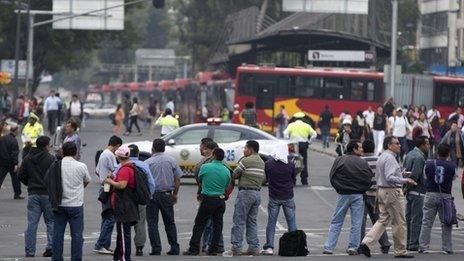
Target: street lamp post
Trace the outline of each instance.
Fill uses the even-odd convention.
[[[392,0],[392,26],[391,47],[391,55],[390,76],[390,96],[394,98],[395,89],[394,91],[396,80],[396,75],[397,53],[397,43],[398,15],[398,4],[397,0]]]

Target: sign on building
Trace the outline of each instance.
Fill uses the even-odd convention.
[[[176,58],[174,49],[137,49],[135,53],[136,59],[136,64],[141,65],[157,67],[175,67],[176,63]]]
[[[124,30],[124,7],[123,5],[125,0],[53,0],[53,12],[62,12],[64,15],[54,15],[53,19],[63,18],[75,14],[81,14],[97,10],[99,10],[115,6],[120,6],[99,12],[95,12],[85,16],[81,16],[69,19],[58,21],[53,23],[53,29],[59,29],[94,30]]]
[[[7,72],[11,75],[12,79],[14,77],[15,69],[15,60],[1,60],[1,67],[0,71]],[[18,79],[25,79],[26,71],[26,62],[25,60],[21,60],[19,61],[18,72]]]
[[[368,6],[369,0],[283,0],[283,11],[290,12],[303,12],[326,13],[333,13],[356,14],[368,14]]]
[[[374,55],[372,52],[362,51],[344,51],[324,50],[308,50],[308,61],[335,61],[358,62],[365,62],[374,60]]]

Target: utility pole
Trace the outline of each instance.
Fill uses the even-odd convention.
[[[16,32],[15,49],[15,58],[14,79],[14,86],[13,95],[13,99],[15,102],[18,96],[18,75],[19,65],[20,45],[21,23],[21,14],[18,13],[17,16]],[[22,8],[21,6],[21,2],[18,0],[17,3],[17,7]],[[16,104],[14,103],[13,108]]]
[[[396,74],[397,54],[397,38],[398,32],[397,34],[398,26],[398,4],[397,0],[392,0],[392,25],[391,46],[391,55],[390,76],[390,96],[394,98],[396,79]]]

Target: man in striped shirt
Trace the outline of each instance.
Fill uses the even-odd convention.
[[[259,148],[259,143],[253,140],[248,140],[244,149],[244,158],[241,159],[233,174],[233,178],[238,180],[238,193],[235,202],[235,206],[233,218],[233,226],[231,232],[232,255],[241,255],[244,229],[247,228],[246,235],[247,243],[249,244],[248,249],[244,254],[247,255],[259,255],[259,243],[257,227],[257,220],[258,210],[261,201],[260,196],[260,191],[265,175],[264,169],[265,164],[258,154]]]
[[[376,181],[376,177],[373,177],[370,189],[365,193],[364,198],[365,207],[364,210],[363,221],[361,231],[361,242],[363,238],[364,238],[367,218],[368,214],[370,218],[373,225],[379,219],[379,215],[375,210],[376,200],[377,186]],[[373,141],[366,139],[362,145],[364,154],[361,158],[367,161],[368,165],[375,174],[376,165],[378,157],[379,156],[375,156],[375,145]],[[382,253],[388,254],[391,244],[389,241],[387,232],[385,231],[380,238],[378,242],[380,243]]]

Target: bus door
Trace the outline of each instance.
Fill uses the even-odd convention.
[[[274,102],[276,86],[276,82],[274,78],[275,77],[263,75],[262,77],[257,77],[256,82],[256,110],[274,110]],[[273,130],[273,117],[269,119],[268,118],[262,119],[258,118],[259,124],[271,126]]]

